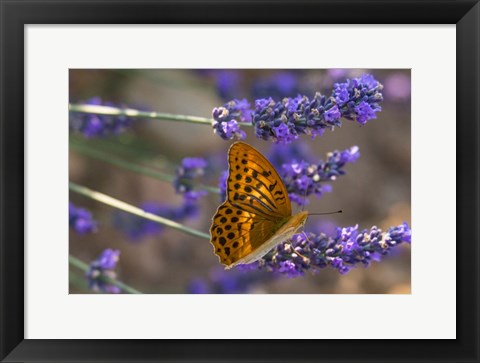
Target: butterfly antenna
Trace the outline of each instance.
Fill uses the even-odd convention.
[[[339,214],[344,212],[341,210],[337,210],[339,211],[331,212],[315,213],[309,213],[309,216],[316,215],[322,215]]]

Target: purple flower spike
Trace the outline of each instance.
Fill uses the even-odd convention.
[[[308,270],[314,271],[330,266],[338,270],[340,274],[345,274],[358,265],[369,266],[372,261],[379,261],[381,257],[389,254],[393,248],[404,242],[411,243],[411,230],[407,223],[389,228],[386,233],[374,226],[369,230],[358,231],[358,226],[338,228],[335,236],[328,236],[324,234],[303,233],[294,235],[289,242],[282,243],[258,261],[251,265],[260,269],[264,269],[291,277],[301,276]]]
[[[207,163],[205,159],[201,158],[191,157],[187,157],[182,160],[182,167],[189,170],[194,169],[197,171],[197,169],[202,169],[206,167]]]
[[[359,78],[336,84],[331,97],[326,97],[317,92],[312,99],[302,95],[292,98],[285,98],[281,101],[276,102],[271,98],[259,99],[255,101],[255,110],[252,121],[256,136],[265,140],[271,140],[276,143],[288,144],[297,139],[300,134],[306,134],[315,137],[323,135],[324,131],[341,125],[341,117],[351,120],[355,120],[363,125],[370,120],[376,118],[376,112],[382,110],[378,103],[384,99],[380,92],[383,86],[371,75],[366,74]]]
[[[335,83],[332,95],[336,102],[343,117],[350,120],[354,120],[363,125],[372,119],[376,119],[376,113],[382,110],[379,104],[383,99],[381,91],[383,87],[371,74],[365,74],[360,77],[349,80],[343,83]]]
[[[181,194],[189,192],[193,190],[193,185],[192,183],[193,179],[200,177],[204,175],[207,164],[206,160],[202,158],[183,158],[181,166],[177,168],[176,172],[176,176],[173,182],[176,192]]]
[[[240,129],[238,122],[247,122],[251,120],[251,112],[249,108],[250,106],[246,99],[240,100],[235,99],[225,104],[221,107],[215,108],[213,111],[213,117],[214,121],[212,124],[215,133],[225,140],[233,140],[231,139],[241,140],[245,139],[246,135],[244,131]]]
[[[78,112],[70,112],[69,126],[71,132],[81,133],[86,138],[90,138],[105,137],[122,133],[132,124],[133,120],[132,118],[122,115],[118,116],[108,115],[100,115]],[[85,104],[98,106],[99,105],[115,107],[119,107],[110,102],[104,102],[97,96],[86,101]]]
[[[354,146],[341,152],[338,163],[342,164],[355,162],[359,157],[360,155],[358,146]]]
[[[81,208],[77,208],[74,204],[70,202],[69,205],[69,225],[79,234],[85,234],[92,233],[97,231],[98,224],[93,218],[92,214],[88,210]]]
[[[284,144],[288,144],[297,139],[300,134],[307,134],[313,137],[322,135],[325,129],[340,125],[340,119],[341,115],[338,108],[335,104],[333,98],[327,98],[318,92],[312,100],[305,96],[299,95],[294,98],[285,98],[280,102],[274,102],[271,98],[267,99],[260,99],[255,102],[256,107],[252,122],[255,127],[256,136],[265,140],[271,140],[277,143]]]
[[[306,205],[308,201],[307,197],[313,194],[318,197],[322,196],[325,193],[331,191],[331,186],[325,182],[336,180],[337,176],[345,174],[344,168],[347,163],[352,163],[356,161],[360,155],[357,145],[343,151],[335,151],[328,154],[325,162],[321,161],[315,164],[309,163],[305,161],[286,163],[283,164],[280,170],[280,174],[287,188],[291,201],[300,205]]]
[[[98,266],[102,269],[107,270],[111,270],[115,268],[118,261],[120,252],[118,250],[106,249],[100,256],[96,261],[98,262]]]
[[[90,289],[97,292],[110,293],[120,293],[120,289],[116,286],[107,282],[105,278],[115,279],[116,277],[114,270],[118,262],[120,251],[109,249],[105,249],[99,257],[90,264],[89,269],[86,274],[87,281]]]
[[[404,222],[404,223],[396,227],[390,228],[388,232],[391,238],[395,243],[399,243],[404,242],[411,243],[411,230],[406,222]]]

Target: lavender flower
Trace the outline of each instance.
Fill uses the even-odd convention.
[[[246,135],[244,131],[239,128],[238,122],[243,122],[250,121],[251,117],[251,112],[249,109],[250,105],[245,99],[241,100],[235,99],[223,105],[222,107],[214,108],[213,115],[214,122],[212,124],[215,133],[225,140],[230,140],[235,139],[240,140],[245,139]]]
[[[343,83],[336,83],[331,97],[327,97],[317,92],[311,100],[306,95],[298,95],[292,98],[287,97],[275,102],[272,97],[256,99],[252,120],[256,137],[282,144],[290,144],[302,134],[306,134],[314,137],[323,135],[326,129],[332,130],[335,126],[341,126],[341,118],[355,120],[363,125],[370,120],[376,118],[376,112],[382,110],[378,103],[383,100],[380,90],[384,87],[369,74],[365,74],[360,77]],[[238,100],[234,100],[221,107],[214,109],[213,116],[215,120],[213,124],[214,132],[219,134],[223,139],[244,138],[245,134],[238,128],[238,119],[241,115],[246,113],[248,103],[244,100],[241,108]]]
[[[332,237],[325,234],[302,233],[294,235],[290,241],[280,244],[261,259],[250,265],[290,277],[303,276],[308,269],[314,271],[330,266],[338,270],[341,274],[345,274],[358,265],[369,266],[372,261],[379,261],[381,257],[389,254],[394,247],[404,242],[411,243],[411,230],[405,222],[398,226],[390,228],[385,232],[375,226],[368,230],[359,231],[358,226],[342,228],[337,228],[337,234]]]
[[[204,175],[207,164],[206,160],[202,158],[193,158],[184,158],[182,161],[181,166],[177,168],[176,172],[176,176],[173,182],[174,187],[177,193],[181,194],[193,191],[193,185],[192,183],[193,179],[200,177]]]
[[[120,289],[115,285],[108,283],[107,279],[115,279],[116,277],[114,270],[119,259],[120,250],[105,249],[98,258],[91,263],[89,269],[86,274],[86,276],[89,288],[96,292],[111,293],[120,293]]]
[[[83,208],[77,208],[74,204],[70,202],[69,205],[69,225],[79,234],[85,234],[95,232],[97,231],[97,222],[93,218],[92,214],[87,210]]]
[[[354,120],[363,125],[368,121],[376,118],[376,112],[381,111],[381,108],[379,102],[383,100],[383,95],[379,92],[384,88],[371,74],[365,74],[360,77],[349,80],[343,83],[335,83],[332,95],[336,102],[343,117],[350,120]]]
[[[393,241],[397,242],[398,244],[400,240],[404,242],[411,243],[411,230],[406,222],[396,227],[393,227],[388,230],[389,234]]]
[[[70,126],[70,131],[74,132],[81,133],[87,138],[104,137],[112,135],[116,135],[122,132],[131,125],[133,119],[123,115],[118,115],[114,116],[110,115],[99,115],[77,112],[70,112],[70,118],[69,122]],[[92,105],[115,106],[112,102],[104,102],[97,96],[86,101],[85,104]]]
[[[363,125],[370,119],[376,118],[376,112],[381,110],[379,103],[383,99],[380,91],[383,86],[370,75],[366,74],[359,78],[336,84],[331,97],[327,98],[318,92],[312,100],[300,95],[294,98],[286,98],[279,102],[275,102],[271,99],[257,100],[253,122],[255,126],[256,136],[265,140],[271,139],[277,143],[287,144],[298,138],[298,134],[309,134],[313,137],[322,135],[325,129],[331,129],[335,126],[341,126],[340,117],[355,120]]]
[[[356,161],[360,155],[358,146],[353,146],[343,151],[335,151],[327,154],[327,158],[324,163],[321,159],[318,163],[313,164],[303,161],[287,163],[283,164],[280,170],[280,174],[286,186],[291,200],[300,205],[306,205],[308,202],[307,196],[313,194],[319,197],[325,193],[331,191],[331,186],[323,183],[329,181],[333,181],[339,176],[345,174],[344,167],[347,163],[351,163]]]
[[[308,97],[300,95],[294,98],[285,98],[280,102],[275,102],[272,98],[255,100],[255,111],[252,122],[255,127],[256,136],[265,140],[273,140],[275,143],[288,144],[297,139],[300,134],[307,134],[313,137],[322,135],[325,129],[341,125],[340,119],[341,115],[333,99],[323,96],[317,92],[315,96],[311,101]]]

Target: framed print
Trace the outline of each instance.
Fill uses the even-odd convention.
[[[2,167],[1,360],[6,362],[27,361],[447,361],[470,362],[478,360],[478,224],[479,56],[480,6],[477,1],[448,2],[283,2],[279,3],[145,2],[7,2],[2,2]]]

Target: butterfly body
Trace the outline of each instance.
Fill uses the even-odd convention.
[[[236,142],[231,147],[228,154],[229,168],[229,175],[227,181],[227,200],[219,206],[213,218],[211,229],[211,242],[214,247],[214,253],[218,256],[221,263],[225,265],[227,269],[240,264],[246,264],[254,262],[261,258],[277,245],[293,236],[299,228],[303,226],[309,214],[305,211],[292,215],[289,197],[285,186],[275,169],[263,155],[251,146],[242,142]]]

